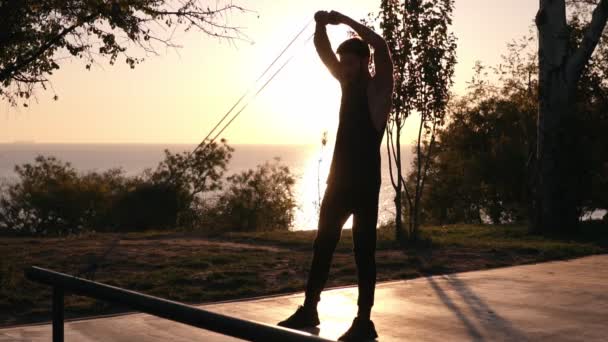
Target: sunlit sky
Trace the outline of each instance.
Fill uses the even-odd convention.
[[[248,14],[234,14],[228,23],[241,27],[253,42],[237,41],[232,44],[211,38],[199,32],[177,33],[173,41],[183,46],[180,50],[159,50],[160,55],[151,57],[131,71],[123,62],[110,67],[105,61],[88,72],[79,60],[63,62],[61,69],[51,77],[52,85],[60,100],[52,101],[53,91],[38,91],[36,100],[31,102],[29,108],[12,108],[4,101],[0,110],[0,142],[27,141],[67,143],[197,143],[252,83],[287,43],[319,9],[335,9],[359,20],[372,11],[377,11],[380,1],[347,0],[333,1],[310,0],[306,1],[234,1],[257,12]],[[325,70],[315,53],[313,43],[309,43],[298,50],[298,54],[270,85],[261,93],[223,135],[233,144],[318,144],[323,130],[335,131],[340,93],[338,85]],[[453,30],[458,38],[458,64],[456,70],[454,92],[462,93],[471,77],[474,64],[479,60],[487,64],[498,64],[508,41],[528,33],[539,1],[521,0],[456,0]],[[328,31],[334,47],[347,36],[347,28],[332,26]],[[406,140],[412,140],[416,118],[412,116],[406,129]],[[312,24],[305,35],[313,34]]]

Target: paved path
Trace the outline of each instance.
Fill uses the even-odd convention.
[[[579,259],[415,279],[378,284],[373,319],[380,335],[379,341],[608,341],[608,254]],[[78,321],[66,323],[66,341],[106,341],[111,342],[160,341],[235,341],[229,338],[144,314],[131,314],[120,316]],[[273,324],[290,314],[302,300],[302,294],[291,295],[236,302],[200,306],[208,310]],[[323,337],[335,339],[349,326],[356,309],[357,288],[349,287],[324,292],[319,308],[322,323],[318,332]],[[50,341],[51,330],[49,324],[16,328],[0,329],[0,341]]]

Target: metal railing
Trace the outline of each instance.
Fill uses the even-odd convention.
[[[311,342],[331,341],[314,335],[277,326],[246,320],[211,312],[189,305],[101,283],[34,266],[26,269],[25,273],[27,278],[53,287],[52,304],[52,330],[53,342],[59,342],[64,340],[64,297],[67,292],[121,304],[136,310],[181,323],[249,341],[278,341]]]

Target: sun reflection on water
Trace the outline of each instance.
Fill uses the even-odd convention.
[[[296,210],[294,220],[294,229],[299,230],[317,230],[320,206],[326,187],[326,181],[329,171],[333,150],[333,146],[326,146],[324,147],[318,147],[316,151],[310,154],[295,189],[296,197],[298,201],[298,207]],[[352,228],[352,215],[343,227],[346,228]]]
[[[325,146],[319,145],[306,147],[306,152],[294,159],[293,169],[296,180],[294,191],[298,207],[294,214],[293,230],[317,230],[320,204],[326,188],[326,182],[332,158],[335,136],[330,133]],[[382,151],[382,164],[381,171],[382,183],[379,196],[378,225],[389,222],[394,219],[394,191],[391,184],[391,178],[385,151]],[[402,166],[406,175],[413,157],[410,146],[404,146],[402,152],[404,160]],[[342,228],[352,228],[352,215]]]

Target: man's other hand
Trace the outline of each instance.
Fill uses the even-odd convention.
[[[345,16],[339,12],[335,11],[332,10],[332,11],[328,13],[328,23],[334,25],[338,25],[344,23],[344,20]]]
[[[326,11],[317,11],[314,16],[315,21],[319,24],[323,25],[327,25],[329,21],[329,13]]]

